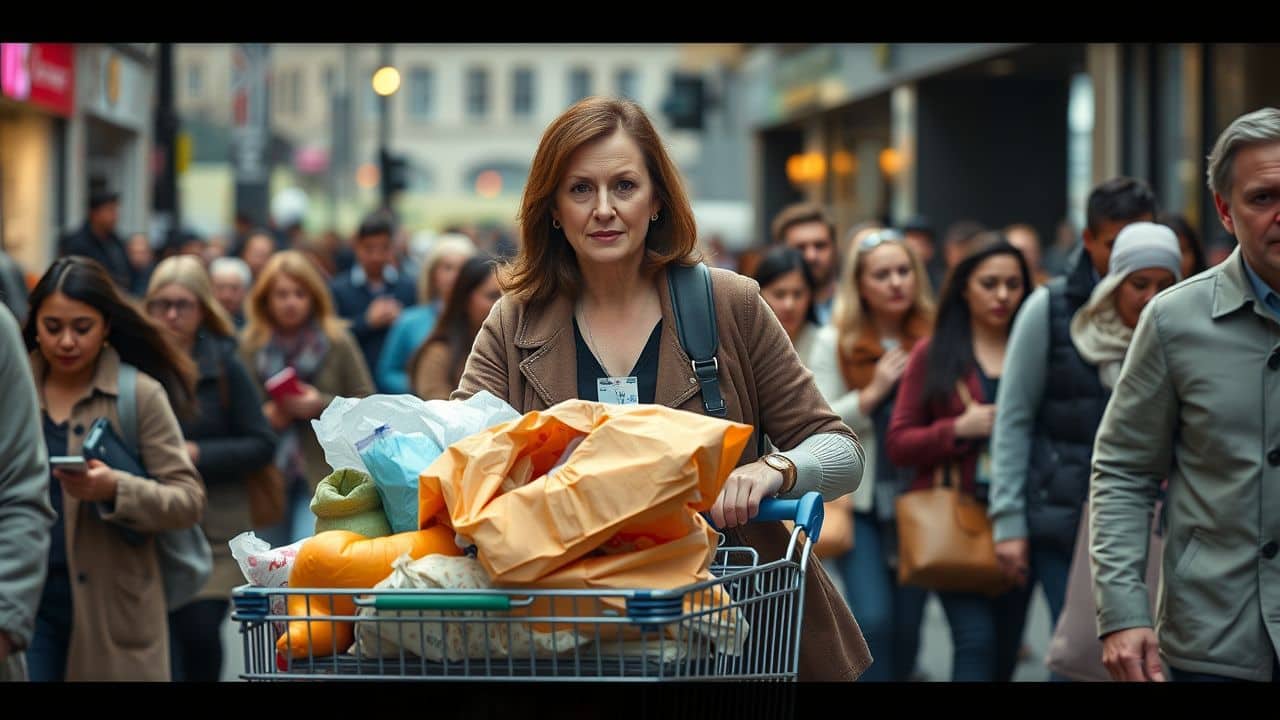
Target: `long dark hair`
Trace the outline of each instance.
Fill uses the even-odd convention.
[[[999,233],[985,233],[974,239],[977,249],[967,256],[950,271],[943,283],[937,317],[926,360],[926,375],[923,396],[926,403],[943,402],[951,395],[958,380],[968,375],[977,366],[972,344],[971,314],[963,293],[975,269],[985,260],[998,255],[1011,255],[1017,262],[1022,276],[1024,293],[1010,319],[1011,326],[1032,287],[1029,268],[1021,252]]]
[[[59,292],[72,299],[88,305],[102,313],[108,326],[107,339],[123,361],[132,365],[161,383],[176,414],[180,417],[189,418],[194,407],[194,386],[197,372],[194,361],[166,340],[159,329],[122,296],[105,268],[95,260],[81,256],[70,256],[57,259],[33,289],[30,299],[30,310],[24,330],[24,338],[29,351],[37,349],[37,315],[44,301]]]
[[[757,266],[753,275],[762,290],[782,276],[793,271],[800,271],[806,285],[810,292],[810,301],[806,309],[805,316],[806,321],[815,325],[819,324],[814,305],[814,298],[817,291],[816,282],[811,271],[805,262],[802,253],[788,246],[776,246],[768,251]]]
[[[1188,276],[1197,274],[1203,271],[1208,267],[1202,243],[1199,236],[1184,216],[1173,213],[1161,213],[1157,218],[1157,222],[1171,228],[1179,236],[1186,239],[1194,257],[1194,266]]]
[[[460,269],[450,294],[432,332],[410,359],[407,369],[411,377],[427,346],[434,342],[446,342],[450,353],[450,373],[454,384],[460,380],[476,335],[476,329],[471,327],[468,315],[471,294],[496,273],[496,265],[493,259],[484,255],[477,255],[467,259]]]

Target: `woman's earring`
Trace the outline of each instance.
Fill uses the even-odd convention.
[[[651,217],[651,222],[657,222],[659,218],[659,215],[656,211]]]
[[[560,223],[555,219],[553,217],[552,224],[553,228],[558,229],[562,227]]]

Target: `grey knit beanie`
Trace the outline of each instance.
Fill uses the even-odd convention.
[[[1127,224],[1117,235],[1110,258],[1108,276],[1114,275],[1123,278],[1136,271],[1149,268],[1161,268],[1169,270],[1173,275],[1176,282],[1182,280],[1181,271],[1182,256],[1178,239],[1174,231],[1165,225],[1144,221]]]

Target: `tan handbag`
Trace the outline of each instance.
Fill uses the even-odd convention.
[[[844,555],[854,548],[854,520],[851,496],[847,495],[824,504],[824,520],[821,533],[813,551],[816,556],[823,559],[836,558]]]
[[[265,467],[246,475],[246,491],[248,496],[251,522],[254,528],[272,527],[284,519],[286,501],[283,474],[273,463],[268,463]]]
[[[933,488],[906,492],[898,497],[895,504],[899,544],[898,580],[900,584],[921,587],[937,591],[973,592],[995,597],[1010,589],[1013,583],[1001,570],[996,557],[991,523],[984,505],[960,489],[958,471],[953,462],[936,469]],[[956,387],[967,407],[973,403],[972,398],[961,380]]]
[[[823,519],[820,536],[812,551],[815,556],[822,559],[838,558],[854,548],[854,523],[852,499],[849,494],[835,500],[823,503]],[[794,526],[791,521],[781,521],[790,533]]]

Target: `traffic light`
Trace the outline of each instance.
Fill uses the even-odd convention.
[[[394,154],[384,149],[380,151],[379,160],[380,179],[384,198],[388,198],[393,194],[406,189],[409,184],[409,175],[408,160],[402,155]]]
[[[674,129],[702,130],[703,126],[703,117],[706,101],[703,79],[700,75],[676,72],[672,74],[669,92],[662,105],[662,109]]]

